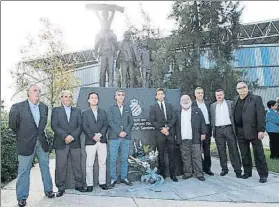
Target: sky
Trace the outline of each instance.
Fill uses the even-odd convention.
[[[63,39],[67,46],[67,51],[79,51],[93,48],[95,36],[100,31],[100,25],[96,17],[93,12],[86,9],[84,5],[92,3],[97,3],[116,4],[125,8],[124,14],[117,12],[113,21],[112,26],[118,40],[122,40],[123,33],[127,27],[127,18],[129,18],[131,23],[139,27],[143,22],[140,12],[139,1],[96,1],[92,2],[88,1],[27,1],[2,1],[1,4],[1,99],[5,99],[5,106],[10,107],[13,102],[11,98],[15,92],[12,79],[9,72],[20,59],[20,49],[27,35],[36,36],[40,28],[39,17],[47,17],[54,25],[62,30],[63,34]],[[241,19],[241,23],[246,23],[270,20],[273,19],[279,19],[279,12],[278,14],[279,5],[279,1],[245,1],[240,4],[244,9]],[[151,22],[154,27],[162,29],[162,35],[167,35],[175,25],[174,21],[167,18],[171,11],[172,2],[168,1],[145,1],[141,2],[143,7],[149,14],[151,18]]]

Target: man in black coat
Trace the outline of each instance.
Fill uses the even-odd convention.
[[[203,175],[202,162],[201,141],[205,139],[206,137],[207,130],[202,112],[198,107],[192,106],[192,102],[189,95],[183,95],[180,100],[180,104],[182,109],[177,111],[176,134],[176,143],[180,145],[181,155],[183,163],[183,168],[184,174],[181,179],[189,179],[194,174],[200,181],[204,181],[205,179]]]
[[[19,206],[26,206],[26,201],[29,195],[30,177],[30,171],[32,164],[33,159],[35,155],[38,157],[39,165],[43,182],[45,194],[50,198],[54,197],[53,189],[52,180],[49,169],[49,145],[45,133],[45,128],[47,123],[48,111],[48,107],[41,102],[39,102],[41,90],[36,84],[31,84],[27,91],[28,99],[22,102],[14,104],[11,108],[9,115],[9,127],[16,133],[17,139],[18,163],[18,174],[16,188],[16,193]]]
[[[87,192],[92,192],[93,188],[94,181],[93,176],[93,168],[95,160],[96,154],[98,154],[99,176],[99,185],[103,190],[107,190],[109,188],[106,184],[106,170],[107,148],[107,141],[106,134],[108,126],[108,122],[106,112],[98,106],[99,96],[97,92],[92,91],[88,94],[88,98],[89,108],[82,112],[82,129],[85,135],[85,139],[86,161],[86,174]]]
[[[62,106],[53,108],[51,118],[51,126],[54,133],[54,145],[56,156],[55,182],[58,189],[57,198],[63,195],[65,191],[65,184],[68,160],[68,156],[70,153],[73,172],[75,179],[75,189],[81,192],[87,191],[83,187],[82,175],[81,168],[81,149],[80,136],[82,131],[81,124],[82,126],[81,117],[81,112],[78,108],[71,106],[72,104],[73,95],[71,91],[66,90],[61,92],[61,100]]]
[[[264,183],[267,181],[268,174],[268,170],[263,148],[262,141],[264,137],[265,127],[265,111],[264,106],[262,102],[262,98],[260,96],[254,95],[248,92],[248,88],[247,84],[243,82],[239,82],[236,88],[239,95],[235,97],[232,110],[233,112],[237,138],[241,154],[244,171],[243,179],[246,179],[252,176],[252,161],[250,149],[250,142],[252,144],[256,166],[260,178],[259,182]]]
[[[193,101],[192,106],[194,106],[200,108],[203,114],[207,128],[206,139],[202,141],[202,145],[204,157],[203,162],[203,171],[207,174],[213,176],[214,174],[211,170],[211,157],[210,148],[212,132],[210,121],[211,120],[210,107],[211,103],[209,101],[205,101],[204,98],[204,92],[203,88],[199,87],[198,86],[195,90],[195,94],[196,100]]]
[[[178,182],[178,179],[176,178],[175,169],[174,153],[175,137],[175,129],[176,115],[173,107],[171,104],[164,101],[165,97],[164,90],[160,88],[156,90],[156,97],[157,103],[151,106],[149,117],[151,123],[155,128],[155,139],[157,144],[159,155],[159,163],[158,168],[159,172],[165,179],[166,177],[165,161],[164,157],[165,153],[165,149],[167,149],[169,161],[169,167],[170,177],[174,182]]]

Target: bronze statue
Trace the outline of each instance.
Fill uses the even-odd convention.
[[[121,69],[121,86],[122,88],[131,87],[135,87],[135,76],[136,68],[140,68],[140,59],[137,48],[136,44],[131,40],[131,35],[127,30],[124,34],[124,38],[120,45],[119,52],[116,63],[116,67]],[[129,77],[129,83],[127,80],[128,75]]]
[[[151,64],[150,51],[148,50],[148,46],[147,41],[143,41],[142,46],[139,51],[140,55],[141,65],[140,71],[141,73],[142,87],[145,88],[149,88],[150,86],[150,79],[152,66]]]
[[[97,57],[100,61],[100,76],[99,83],[100,87],[105,87],[106,72],[108,76],[108,87],[114,87],[114,59],[116,55],[118,48],[117,38],[113,31],[110,28],[116,11],[123,13],[125,8],[116,5],[98,4],[88,4],[85,8],[94,10],[101,24],[101,32],[97,35],[95,45],[95,50],[97,54]],[[99,14],[99,11],[101,11],[102,15]],[[108,14],[110,10],[111,14]]]

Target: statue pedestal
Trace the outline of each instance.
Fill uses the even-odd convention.
[[[155,97],[155,89],[145,88],[126,88],[124,90],[126,95],[125,98],[125,104],[128,104],[132,110],[135,123],[132,130],[132,138],[130,146],[130,155],[134,154],[133,153],[133,145],[132,141],[135,140],[138,144],[138,140],[141,140],[143,145],[148,144],[154,149],[156,147],[154,135],[154,130],[153,126],[149,123],[149,112],[150,106],[156,103]],[[98,92],[99,96],[99,107],[107,111],[110,106],[115,103],[114,97],[116,89],[114,88],[102,88],[84,87],[80,89],[80,91],[77,106],[82,109],[82,111],[88,108],[87,95],[89,92],[94,91]],[[165,90],[166,97],[166,101],[172,104],[176,110],[179,108],[180,90]],[[83,174],[84,183],[86,183],[86,166],[85,137],[82,133],[81,139],[82,153],[82,159],[81,166]],[[69,157],[68,168],[66,178],[66,189],[72,189],[75,187],[75,183],[74,178],[71,167],[71,161]],[[182,163],[180,155],[180,150],[178,146],[175,149],[176,175],[182,175]],[[141,174],[134,171],[139,171],[130,167],[129,167],[128,177],[131,181],[140,180]],[[94,165],[94,184],[97,185],[98,183],[98,168],[97,155]],[[108,152],[107,165],[107,182],[110,182],[109,175],[109,154]],[[120,158],[119,156],[117,167],[117,175],[121,176],[120,175]],[[165,156],[165,161],[168,165],[168,156]],[[120,176],[118,181],[120,183]]]

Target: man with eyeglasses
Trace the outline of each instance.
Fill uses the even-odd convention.
[[[47,123],[48,111],[48,107],[43,103],[39,101],[41,93],[40,87],[34,84],[33,84],[28,87],[27,93],[28,99],[22,102],[14,104],[11,108],[9,115],[9,127],[16,133],[17,139],[18,165],[18,173],[16,187],[16,194],[18,202],[18,206],[22,207],[26,205],[26,201],[29,195],[30,179],[30,172],[34,156],[37,156],[41,173],[42,180],[43,182],[45,195],[49,198],[54,198],[52,179],[50,174],[49,165],[49,144],[46,137],[45,132],[45,128]]]
[[[119,148],[120,148],[121,170],[121,183],[131,186],[132,184],[128,179],[128,158],[130,146],[131,138],[131,130],[134,123],[131,110],[129,106],[124,104],[125,94],[124,90],[119,89],[115,93],[116,104],[112,105],[109,109],[107,114],[109,131],[108,134],[109,144],[110,166],[110,178],[111,180],[110,187],[114,187],[117,182],[117,174],[116,170],[118,157]]]
[[[239,146],[241,154],[244,171],[242,178],[245,179],[252,177],[252,161],[250,147],[250,143],[252,143],[253,150],[256,167],[260,178],[259,182],[263,183],[267,182],[268,170],[263,148],[262,141],[264,137],[265,127],[265,109],[260,96],[254,95],[248,91],[248,85],[244,82],[238,82],[236,89],[239,96],[235,97],[232,109],[234,117],[234,121],[236,129],[236,133]]]

